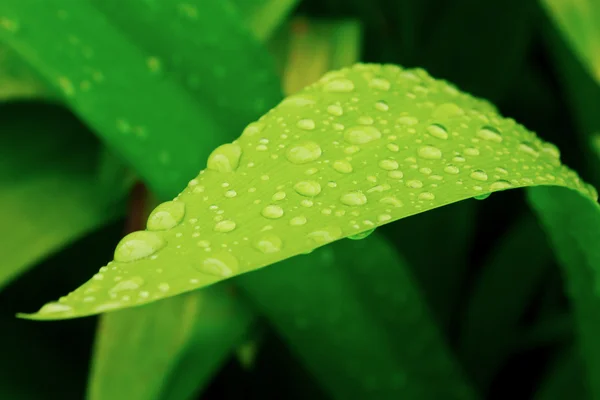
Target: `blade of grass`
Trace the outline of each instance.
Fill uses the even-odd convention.
[[[552,260],[552,254],[542,230],[533,216],[526,215],[515,223],[497,244],[486,261],[470,295],[465,317],[461,331],[459,356],[475,382],[481,389],[486,390],[502,364],[511,354],[520,331],[518,324],[523,312],[531,301],[543,277]],[[524,242],[534,251],[523,251]]]
[[[551,241],[556,255],[564,270],[568,292],[574,309],[578,332],[579,350],[585,364],[590,391],[593,399],[600,399],[600,346],[597,339],[600,334],[600,301],[598,294],[600,267],[600,205],[573,192],[550,187],[528,188],[528,200],[542,222]]]
[[[42,98],[46,100],[50,100],[51,94],[41,80],[29,66],[21,60],[21,58],[9,47],[0,42],[0,101],[28,99],[37,99]]]

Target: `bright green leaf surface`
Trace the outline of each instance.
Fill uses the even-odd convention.
[[[44,257],[86,233],[112,220],[122,208],[118,207],[108,208],[108,195],[95,190],[97,182],[94,160],[98,153],[98,144],[82,125],[65,111],[53,106],[7,104],[0,107],[0,206],[2,210],[11,210],[3,214],[0,232],[0,250],[3,255],[0,265],[0,287]],[[79,150],[65,153],[64,148],[75,148]],[[36,115],[35,119],[30,118],[32,113]]]
[[[106,315],[101,322],[88,395],[88,399],[149,399],[172,398],[160,396],[169,386],[169,374],[183,360],[199,350],[203,351],[203,359],[220,363],[230,351],[232,342],[241,342],[251,316],[231,294],[219,287],[203,291],[196,291],[156,304]],[[179,371],[175,378],[183,380],[182,384],[172,386],[177,390],[188,391],[183,395],[172,397],[180,399],[189,398],[198,385],[210,378],[219,365],[214,365],[209,362],[196,362]]]
[[[600,3],[596,0],[543,0],[542,3],[550,16],[566,38],[572,48],[591,74],[600,84]]]
[[[237,141],[216,148],[208,159],[207,166],[174,201],[163,203],[149,216],[147,230],[129,234],[116,247],[115,260],[104,267],[89,281],[58,303],[50,303],[29,318],[48,319],[77,317],[142,304],[209,285],[240,273],[248,272],[335,241],[411,215],[485,193],[538,184],[567,186],[595,199],[596,193],[573,172],[561,165],[556,147],[542,141],[513,120],[500,117],[487,103],[460,92],[446,82],[433,79],[422,70],[404,70],[396,65],[359,65],[328,73],[319,82],[288,98],[258,121],[250,124]],[[82,301],[90,293],[94,301]]]
[[[600,265],[600,205],[571,191],[560,190],[548,187],[541,187],[528,190],[529,201],[543,223],[554,247],[557,256],[564,269],[568,293],[572,302],[578,326],[580,347],[580,353],[587,367],[588,379],[593,398],[600,398],[600,346],[597,339],[600,334],[600,300],[598,296]]]
[[[406,266],[395,253],[394,249],[378,233],[360,241],[341,241],[316,251],[308,256],[299,256],[257,273],[240,276],[238,280],[287,340],[312,372],[335,399],[365,398],[390,399],[469,399],[474,397],[445,346]]]

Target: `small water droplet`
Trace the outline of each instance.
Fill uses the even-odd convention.
[[[429,192],[423,192],[419,194],[418,198],[421,200],[433,200],[435,199],[435,195],[433,193]]]
[[[263,131],[265,125],[261,122],[254,122],[247,125],[247,126],[242,133],[242,136],[248,137],[253,136]]]
[[[239,269],[239,262],[237,258],[228,252],[222,252],[220,253],[213,254],[203,259],[198,263],[193,264],[193,267],[200,272],[203,273],[224,278],[229,277],[237,273]]]
[[[492,194],[488,192],[483,194],[474,196],[474,199],[479,200],[484,200],[488,198],[488,197]]]
[[[391,86],[390,82],[386,79],[382,78],[374,78],[369,82],[369,86],[374,89],[380,90],[387,91],[389,90]]]
[[[214,228],[213,228],[215,232],[226,233],[233,231],[236,227],[236,223],[234,221],[230,220],[224,220],[215,224]]]
[[[286,153],[286,156],[289,161],[295,164],[304,164],[313,161],[317,159],[322,155],[322,151],[319,145],[314,142],[310,141],[297,144],[289,148]]]
[[[393,196],[387,196],[380,199],[379,202],[386,205],[390,205],[394,207],[402,207],[403,205],[402,201]]]
[[[296,124],[298,128],[305,130],[312,130],[314,129],[316,125],[313,119],[301,119]]]
[[[361,232],[357,234],[348,236],[348,239],[355,240],[360,240],[365,238],[371,235],[375,230],[375,228],[369,230]]]
[[[137,276],[129,279],[118,282],[115,286],[110,289],[110,293],[117,293],[125,291],[130,291],[139,289],[144,283],[143,278]]]
[[[332,104],[327,107],[327,112],[332,115],[336,116],[340,116],[344,113],[343,109],[340,105],[336,104]]]
[[[207,162],[207,168],[219,172],[230,172],[234,171],[238,168],[242,152],[241,147],[236,143],[229,143],[217,147],[210,155]]]
[[[280,201],[286,198],[286,193],[282,191],[280,191],[273,194],[272,199],[274,201]]]
[[[344,133],[344,139],[349,143],[357,145],[369,143],[370,142],[381,138],[381,132],[376,128],[372,126],[355,126],[347,129]]]
[[[181,223],[185,215],[185,204],[181,201],[167,201],[157,206],[149,215],[147,223],[147,229],[153,231],[158,231],[171,229]]]
[[[560,159],[560,151],[554,144],[547,142],[541,146],[542,153],[551,157],[558,160]]]
[[[491,126],[484,126],[477,132],[477,136],[482,139],[498,143],[501,143],[503,139],[501,134],[499,130]]]
[[[397,121],[399,124],[404,125],[415,125],[419,123],[419,121],[417,118],[410,116],[403,116],[399,118],[398,117]]]
[[[519,150],[532,156],[537,158],[539,156],[539,152],[537,151],[532,143],[528,142],[522,142],[519,146]]]
[[[498,180],[490,185],[490,190],[494,191],[507,189],[511,187],[512,187],[511,183],[505,180]]]
[[[434,137],[445,140],[448,138],[448,132],[446,128],[443,125],[439,124],[432,124],[427,127],[427,132]]]
[[[263,217],[271,219],[275,219],[279,218],[284,215],[284,211],[281,206],[275,205],[269,205],[265,207],[264,207],[261,213]]]
[[[398,162],[396,160],[390,159],[384,159],[379,162],[379,167],[385,170],[390,171],[397,170],[399,166]]]
[[[300,181],[294,185],[294,190],[299,194],[303,196],[312,197],[317,196],[321,191],[321,187],[319,183],[315,181]]]
[[[450,118],[459,116],[464,115],[464,111],[458,106],[454,103],[443,103],[434,110],[432,114],[433,118]]]
[[[398,170],[396,170],[388,172],[388,177],[392,178],[393,179],[402,179],[404,176],[403,172]]]
[[[316,102],[313,98],[302,95],[295,95],[287,98],[283,100],[280,104],[280,106],[290,106],[303,107],[315,104]]]
[[[40,309],[37,314],[45,314],[62,313],[71,312],[74,310],[71,306],[55,302],[51,302],[46,304],[42,307]]]
[[[273,234],[266,234],[256,239],[253,243],[253,247],[261,252],[266,254],[275,253],[280,251],[282,247],[282,242],[281,238]]]
[[[375,108],[380,111],[384,111],[384,112],[389,110],[389,105],[384,101],[379,101],[375,103]]]
[[[418,149],[418,156],[425,159],[441,159],[442,157],[442,153],[440,149],[434,146],[429,145],[427,146],[423,146]]]
[[[480,155],[480,153],[479,149],[471,147],[470,148],[466,148],[464,152],[465,152],[466,155],[471,156],[476,156]],[[457,160],[454,161],[458,162]]]
[[[405,183],[407,187],[417,189],[423,187],[423,183],[419,180],[409,180]]]
[[[460,169],[454,165],[450,164],[444,168],[444,170],[445,172],[451,174],[456,174],[460,173]]]
[[[351,173],[353,170],[352,166],[349,161],[343,160],[338,160],[333,163],[333,167],[337,172],[347,174],[347,173]]]
[[[117,245],[114,254],[114,260],[120,262],[130,262],[149,257],[164,247],[166,244],[165,240],[158,234],[150,231],[136,231],[125,236]]]
[[[323,91],[328,92],[337,92],[341,93],[353,91],[355,87],[353,82],[351,80],[343,78],[335,79],[328,82],[323,86]]]
[[[481,181],[486,181],[488,180],[488,176],[486,172],[478,169],[471,172],[470,177],[476,180]]]
[[[342,236],[342,232],[340,228],[335,226],[328,226],[323,228],[315,230],[310,233],[306,236],[313,241],[318,244],[323,244],[331,242],[338,239]]]
[[[346,193],[340,197],[340,201],[344,204],[350,206],[358,206],[363,205],[367,203],[367,199],[365,195],[360,191],[353,191]]]
[[[306,224],[307,220],[308,219],[304,216],[295,216],[297,217],[293,217],[290,221],[289,224],[293,226],[300,226]]]
[[[362,125],[371,125],[374,123],[374,119],[372,117],[364,115],[363,115],[358,118],[357,122]]]

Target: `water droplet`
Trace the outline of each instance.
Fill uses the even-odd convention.
[[[549,156],[555,159],[560,159],[560,152],[559,150],[554,144],[546,142],[541,147],[541,149],[544,154]]]
[[[350,206],[356,206],[363,205],[367,203],[367,199],[365,195],[360,191],[353,191],[346,193],[340,197],[340,201],[344,204]]]
[[[181,223],[185,214],[185,204],[181,201],[167,201],[157,206],[149,215],[147,223],[147,229],[153,231],[158,231],[171,229]]]
[[[281,206],[275,205],[269,205],[265,207],[264,207],[261,213],[263,217],[271,219],[275,219],[279,218],[284,215],[284,211]]]
[[[466,148],[465,150],[465,154],[469,156],[476,156],[480,155],[480,153],[479,149],[470,147],[472,148]],[[459,162],[456,160],[455,160],[455,161]]]
[[[300,226],[306,224],[307,220],[308,219],[304,216],[295,216],[297,217],[293,217],[290,221],[289,224],[293,226]]]
[[[415,125],[419,123],[418,119],[414,117],[410,116],[403,116],[399,118],[398,117],[397,121],[399,124],[404,125]]]
[[[286,193],[282,191],[280,191],[273,194],[272,199],[274,201],[278,201],[282,200],[286,198]]]
[[[225,192],[225,197],[229,198],[233,198],[237,196],[237,192],[234,190],[229,190]]]
[[[305,130],[313,130],[315,127],[316,126],[314,120],[310,119],[301,119],[296,124],[298,128]]]
[[[375,230],[375,228],[369,230],[361,232],[357,234],[348,236],[348,239],[355,240],[360,240],[365,238],[371,235]]]
[[[406,182],[406,186],[410,188],[414,188],[415,189],[420,188],[424,185],[423,184],[420,180],[409,180]]]
[[[375,103],[375,108],[380,111],[388,111],[389,109],[389,105],[384,101],[379,101]]]
[[[233,231],[236,227],[236,223],[234,221],[230,220],[224,220],[215,224],[214,228],[213,228],[215,232],[225,233]]]
[[[458,106],[454,103],[443,103],[434,110],[432,114],[433,118],[450,118],[459,116],[464,115],[464,111]]]
[[[481,170],[475,170],[471,172],[470,177],[476,180],[481,181],[487,181],[488,177],[487,173],[485,171]]]
[[[333,163],[333,167],[337,172],[347,174],[347,173],[351,173],[353,170],[352,166],[349,161],[343,160],[338,160]]]
[[[477,132],[477,136],[482,139],[498,143],[502,142],[503,139],[501,134],[499,130],[491,126],[484,126]]]
[[[444,170],[445,172],[451,174],[456,174],[460,173],[460,169],[454,165],[450,164],[444,168]]]
[[[256,239],[253,243],[254,248],[265,254],[274,253],[279,252],[282,247],[282,242],[281,238],[273,234],[266,234]]]
[[[287,98],[283,100],[280,104],[280,106],[292,106],[303,107],[315,104],[316,102],[313,98],[302,95],[295,95]]]
[[[46,304],[42,307],[40,309],[37,314],[46,314],[59,313],[72,312],[73,308],[71,306],[55,302],[51,302]]]
[[[353,91],[355,87],[353,82],[351,80],[343,78],[335,79],[326,83],[323,87],[324,92],[337,92],[341,93]]]
[[[539,156],[539,152],[537,151],[532,143],[528,142],[522,142],[519,146],[519,150],[524,152],[532,156],[537,158]]]
[[[289,161],[295,164],[304,164],[313,161],[317,159],[321,156],[322,152],[321,148],[317,143],[310,141],[294,145],[287,150],[286,156]]]
[[[336,104],[332,104],[327,107],[327,112],[332,115],[336,116],[340,116],[343,115],[344,112],[342,107],[341,106]]]
[[[227,252],[216,253],[205,258],[197,264],[193,265],[196,270],[203,273],[220,277],[229,277],[237,273],[239,268],[239,263],[238,258]]]
[[[371,88],[380,90],[387,91],[390,89],[391,85],[389,81],[385,79],[381,78],[374,78],[370,81],[369,85]]]
[[[397,161],[392,159],[384,159],[379,162],[379,167],[383,169],[388,171],[392,171],[398,169],[399,165]]]
[[[402,201],[393,196],[387,196],[380,199],[379,202],[383,204],[390,205],[394,207],[402,207],[403,205]]]
[[[139,289],[144,283],[143,278],[137,276],[129,279],[118,282],[115,286],[110,289],[110,292],[114,293],[118,293],[124,291],[130,291]]]
[[[312,197],[317,196],[321,191],[321,187],[319,183],[315,181],[300,181],[294,185],[294,190],[299,194],[303,196]]]
[[[421,200],[433,200],[435,199],[435,195],[433,193],[429,192],[423,192],[419,194],[418,198]]]
[[[236,143],[229,143],[217,147],[210,155],[207,162],[207,168],[219,172],[231,172],[236,170],[239,164],[242,152],[241,147]]]
[[[402,171],[395,170],[393,171],[388,172],[388,177],[392,178],[393,179],[401,179],[405,176],[404,175]]]
[[[342,236],[342,232],[340,228],[335,226],[328,226],[311,232],[306,236],[313,241],[318,244],[323,244],[328,243],[340,238]]]
[[[376,128],[372,126],[355,126],[347,129],[344,133],[344,139],[348,142],[356,145],[365,144],[370,142],[381,138],[381,132]]]
[[[254,122],[247,125],[247,126],[242,133],[242,136],[247,137],[253,136],[263,131],[265,125],[261,122]]]
[[[511,183],[505,180],[498,180],[490,185],[490,190],[494,191],[507,189],[511,187],[512,187]]]
[[[443,125],[439,124],[432,124],[427,127],[427,129],[428,133],[433,136],[440,139],[446,140],[448,137],[448,132],[446,128]]]
[[[114,260],[120,262],[130,262],[145,258],[155,253],[165,246],[166,244],[165,240],[158,234],[150,231],[136,231],[125,236],[117,245],[114,254]]]
[[[479,200],[484,200],[488,198],[491,194],[492,193],[485,193],[483,194],[474,196],[474,199]]]
[[[423,146],[418,149],[418,156],[425,159],[440,159],[442,158],[442,154],[441,150],[434,146]]]

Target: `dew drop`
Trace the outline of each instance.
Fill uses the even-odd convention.
[[[465,149],[465,154],[469,156],[476,156],[480,155],[480,153],[479,149],[471,147]]]
[[[446,128],[443,125],[439,124],[432,124],[427,127],[427,132],[434,137],[445,140],[448,138],[448,132]]]
[[[403,172],[398,170],[396,170],[388,172],[388,177],[390,177],[392,179],[402,179],[404,176]]]
[[[344,112],[343,107],[337,104],[332,104],[327,107],[327,112],[332,115],[336,116],[340,116],[343,115]]]
[[[382,204],[389,205],[395,207],[402,207],[403,205],[402,201],[393,196],[387,196],[382,198],[378,201]]]
[[[379,167],[387,171],[390,171],[398,169],[399,165],[397,161],[392,159],[384,159],[379,162]]]
[[[358,118],[358,123],[362,125],[371,125],[374,123],[374,119],[373,118],[369,116],[363,115]]]
[[[306,236],[313,241],[318,244],[323,244],[328,243],[340,238],[342,236],[342,232],[340,228],[335,226],[328,226],[311,232]]]
[[[444,170],[445,172],[451,174],[458,174],[460,173],[460,169],[454,165],[450,164],[444,168]]]
[[[471,172],[470,177],[476,180],[481,181],[486,181],[488,180],[488,176],[486,172],[482,170],[475,170]]]
[[[442,154],[441,150],[434,146],[423,146],[418,149],[418,156],[425,159],[440,159],[442,158]]]
[[[398,117],[397,121],[399,124],[404,125],[415,125],[419,123],[419,121],[417,118],[410,116],[403,116],[399,118]]]
[[[376,128],[372,126],[355,126],[347,129],[344,133],[344,139],[349,143],[357,145],[369,143],[370,142],[381,138],[381,132]]]
[[[321,191],[321,187],[319,183],[315,181],[300,181],[294,185],[294,190],[299,194],[303,196],[312,197],[317,196]]]
[[[384,111],[384,112],[389,110],[389,105],[384,101],[379,101],[375,103],[375,108],[380,111]]]
[[[74,310],[71,306],[55,302],[51,302],[46,304],[42,307],[40,309],[37,314],[47,314],[60,313],[71,312]]]
[[[501,134],[499,130],[491,126],[484,126],[477,132],[477,136],[482,139],[498,143],[501,143],[503,139]]]
[[[449,118],[456,117],[464,115],[464,111],[458,106],[454,103],[443,103],[434,110],[432,114],[433,118]]]
[[[223,233],[227,233],[232,231],[236,229],[236,224],[234,221],[230,220],[224,220],[215,224],[214,228],[213,228],[215,232]]]
[[[210,155],[207,162],[207,168],[219,172],[231,172],[236,170],[239,164],[242,152],[241,147],[236,143],[229,143],[217,147]]]
[[[367,203],[367,199],[365,195],[360,191],[353,191],[346,193],[340,197],[340,201],[344,204],[350,206],[358,206],[363,205]]]
[[[158,234],[150,231],[136,231],[125,236],[117,245],[114,254],[114,260],[120,262],[130,262],[149,257],[164,247],[166,244],[165,240]]]
[[[198,263],[192,265],[196,270],[202,273],[220,277],[229,277],[238,272],[239,266],[239,262],[237,258],[228,252],[223,252],[211,255],[203,259]]]
[[[273,194],[272,199],[274,201],[278,201],[282,200],[286,198],[286,193],[282,191],[280,191]]]
[[[371,235],[375,230],[375,228],[369,230],[361,232],[357,234],[348,236],[348,239],[355,240],[360,240],[365,238]]]
[[[417,189],[423,187],[423,183],[419,180],[409,180],[405,183],[407,187]]]
[[[511,183],[505,180],[499,180],[491,184],[489,189],[493,191],[503,190],[512,187]]]
[[[433,200],[435,199],[435,195],[433,193],[429,192],[423,192],[419,194],[418,198],[421,200]]]
[[[522,142],[519,146],[519,150],[530,155],[534,157],[538,157],[539,156],[539,152],[535,149],[533,144],[529,142]]]
[[[153,231],[158,231],[171,229],[181,223],[185,215],[185,204],[181,201],[167,201],[157,206],[149,215],[147,223],[147,229]]]
[[[543,154],[547,155],[555,159],[560,159],[560,152],[559,150],[554,144],[546,142],[541,147]]]
[[[246,127],[242,133],[242,136],[246,137],[250,137],[255,135],[263,131],[264,127],[264,123],[260,122],[255,122],[251,123]]]
[[[353,168],[349,161],[343,160],[338,160],[333,163],[333,167],[337,172],[347,174],[347,173],[351,173],[353,170]]]
[[[284,211],[281,206],[275,205],[269,205],[265,207],[264,207],[261,213],[263,217],[271,219],[275,219],[279,218],[284,215]]]
[[[326,83],[323,87],[323,91],[328,92],[337,92],[341,93],[348,92],[352,92],[355,88],[354,84],[351,80],[343,78],[335,79]]]
[[[315,104],[317,102],[312,98],[301,95],[295,95],[287,98],[283,100],[280,104],[280,106],[292,106],[303,107]]]
[[[474,199],[479,200],[484,200],[488,198],[491,194],[492,193],[485,193],[483,194],[474,196]]]
[[[286,153],[286,156],[289,161],[295,164],[304,164],[313,161],[317,159],[321,156],[322,152],[321,147],[315,142],[311,141],[297,144],[289,148]]]
[[[262,253],[267,254],[279,252],[282,248],[282,242],[281,238],[273,234],[266,234],[256,239],[253,243],[253,247]]]
[[[291,219],[289,223],[292,226],[300,226],[306,224],[307,220],[308,219],[304,216],[296,216]]]
[[[380,90],[387,91],[390,89],[391,85],[389,81],[385,79],[381,78],[374,78],[369,82],[369,86],[374,89]]]
[[[296,124],[298,128],[305,130],[313,130],[315,127],[316,126],[314,120],[310,119],[301,119]]]
[[[110,289],[110,293],[117,293],[125,291],[130,291],[139,289],[144,283],[143,278],[137,276],[129,279],[118,282],[115,286]]]

